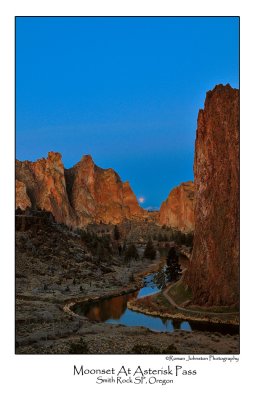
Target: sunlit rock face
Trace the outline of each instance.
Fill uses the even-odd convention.
[[[36,161],[37,162],[23,161],[25,162],[16,161],[16,178],[26,186],[26,190],[32,204],[32,207],[52,212],[52,213],[57,221],[70,225],[75,224],[76,218],[70,205],[66,189],[66,185],[64,173],[64,167],[62,161],[61,154],[49,151],[47,159],[43,158]]]
[[[96,166],[89,155],[83,156],[80,162],[70,169],[64,169],[60,153],[49,152],[47,159],[41,159],[34,162],[26,161],[22,162],[16,161],[16,177],[24,186],[33,208],[37,207],[43,210],[51,211],[57,221],[75,227],[81,227],[86,225],[90,222],[118,223],[126,219],[143,219],[148,213],[140,207],[136,198],[128,182],[123,183],[117,173],[112,169],[103,169]]]
[[[21,208],[19,209],[24,210],[31,207],[31,202],[28,196],[26,191],[26,187],[24,183],[16,179],[16,208]]]
[[[142,219],[146,213],[139,205],[137,200],[128,182],[123,183],[117,173],[112,169],[102,169],[95,165],[90,155],[82,156],[82,160],[73,167],[65,171],[66,178],[70,202],[78,218],[79,224],[84,224],[91,220],[98,223],[101,221],[104,223],[118,223],[125,219]]]
[[[199,111],[196,137],[194,166],[195,186],[195,227],[194,244],[190,268],[187,272],[185,279],[192,290],[194,301],[199,304],[218,305],[230,305],[239,303],[239,91],[228,86],[219,85],[207,93],[204,109]]]
[[[190,232],[194,230],[194,185],[192,181],[188,181],[179,185],[171,191],[166,201],[162,203],[159,214],[159,224],[164,225],[170,226],[184,232]]]

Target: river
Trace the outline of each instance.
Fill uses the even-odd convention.
[[[144,277],[144,285],[140,290],[127,294],[97,301],[89,303],[88,302],[80,303],[74,306],[73,311],[80,315],[85,315],[88,319],[100,322],[103,322],[111,324],[121,324],[127,326],[141,326],[157,332],[172,332],[176,329],[191,331],[192,329],[188,321],[177,322],[170,319],[165,319],[158,317],[147,315],[133,311],[127,308],[127,304],[129,300],[139,298],[160,292],[161,288],[159,284],[155,282],[156,272]]]

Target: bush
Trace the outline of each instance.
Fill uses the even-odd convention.
[[[109,259],[110,255],[112,255],[112,248],[110,235],[107,234],[102,236],[98,236],[98,235],[92,232],[82,231],[81,233],[81,237],[82,241],[86,244],[87,248],[91,251],[92,255],[95,256],[100,260],[104,260],[104,261]]]
[[[117,240],[117,242],[120,238],[120,233],[118,228],[116,224],[114,227],[114,240]]]
[[[162,234],[160,233],[159,232],[158,239],[159,242],[164,240]]]
[[[167,259],[167,265],[169,266],[173,263],[178,263],[178,256],[174,247],[171,247],[168,252]]]
[[[180,352],[179,352],[174,344],[172,344],[166,347],[165,349],[161,350],[157,347],[150,345],[141,345],[140,344],[133,346],[133,347],[130,353],[133,354],[180,354]]]
[[[172,235],[172,239],[177,243],[175,244],[181,245],[185,245],[189,247],[192,247],[193,245],[193,233],[188,233],[186,234],[179,231],[174,231]]]
[[[162,350],[162,354],[180,354],[180,352],[179,352],[174,344],[172,344],[170,345],[166,348]]]
[[[159,354],[161,353],[159,349],[159,348],[149,345],[140,345],[138,344],[133,347],[131,351],[132,354]]]
[[[124,260],[126,261],[130,261],[131,259],[135,259],[135,260],[139,259],[139,257],[137,249],[135,245],[134,244],[130,244],[127,248],[125,252]]]
[[[156,251],[154,247],[153,243],[151,239],[149,239],[149,241],[147,243],[144,253],[144,258],[151,259],[151,260],[155,259],[156,255]]]
[[[79,342],[77,343],[72,343],[70,346],[69,350],[69,354],[88,354],[89,350],[86,341],[85,343],[83,338],[80,338]]]

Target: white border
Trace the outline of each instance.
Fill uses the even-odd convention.
[[[1,53],[0,72],[0,158],[1,190],[0,199],[1,221],[1,286],[0,290],[2,311],[1,326],[1,386],[2,398],[40,399],[53,398],[69,399],[78,396],[82,398],[98,397],[111,398],[127,398],[133,395],[154,397],[159,394],[171,396],[175,395],[197,399],[212,399],[225,396],[237,398],[252,384],[252,368],[248,361],[252,359],[253,344],[252,339],[253,333],[252,329],[253,317],[248,314],[249,301],[253,301],[254,269],[250,250],[254,245],[253,221],[254,199],[253,192],[254,168],[252,163],[254,150],[254,102],[253,98],[254,88],[254,47],[252,39],[254,35],[254,16],[251,6],[241,6],[239,1],[228,2],[215,0],[214,2],[194,1],[171,2],[163,1],[95,1],[91,2],[79,1],[56,1],[44,0],[43,2],[10,0],[1,3],[0,18],[0,39]],[[149,385],[145,386],[139,385],[118,386],[94,384],[94,377],[73,377],[73,363],[87,365],[91,368],[118,367],[124,363],[131,368],[140,365],[160,368],[167,365],[163,356],[36,356],[14,356],[14,287],[13,283],[14,273],[14,219],[13,214],[14,198],[14,26],[14,15],[153,15],[226,15],[241,16],[241,123],[242,153],[241,185],[242,189],[241,202],[242,231],[241,264],[243,270],[241,282],[241,362],[236,364],[192,362],[191,368],[197,368],[198,376],[179,379],[172,386]],[[251,296],[247,300],[247,293]]]

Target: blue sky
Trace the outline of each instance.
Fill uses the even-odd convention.
[[[96,164],[103,168],[115,168],[123,181],[128,180],[136,195],[145,197],[144,207],[151,206],[159,207],[172,188],[182,182],[193,179],[194,143],[198,110],[203,107],[206,92],[219,83],[230,83],[232,87],[239,88],[239,19],[234,17],[144,18],[64,18],[35,18],[17,17],[16,22],[16,157],[21,160],[34,160],[47,156],[48,151],[58,151],[62,153],[64,165],[69,168],[79,161],[83,154],[91,154]]]

